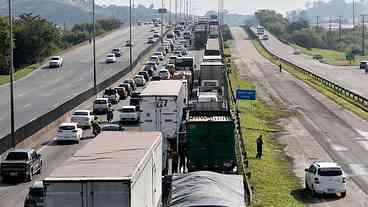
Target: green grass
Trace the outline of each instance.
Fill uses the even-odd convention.
[[[292,171],[290,164],[283,150],[284,146],[280,145],[274,138],[274,133],[283,129],[275,123],[277,119],[289,115],[282,111],[280,107],[276,105],[270,106],[266,105],[263,101],[259,100],[253,102],[247,101],[240,101],[239,105],[241,124],[247,151],[251,175],[250,182],[254,188],[253,195],[253,201],[252,206],[267,207],[297,207],[305,205],[297,198],[293,196],[294,192],[301,188],[297,178]],[[253,84],[246,80],[241,80],[234,64],[232,62],[231,66],[230,81],[234,87],[239,86],[242,88],[256,88]],[[264,155],[262,160],[255,160],[256,150],[256,139],[261,133],[264,138]],[[225,53],[229,53],[229,50],[225,50]]]
[[[312,77],[306,75],[298,70],[295,66],[282,61],[281,62],[284,69],[297,78],[304,81],[306,83],[322,94],[326,96],[339,105],[348,110],[349,110],[364,119],[368,119],[368,112],[364,111],[359,107],[359,103],[353,101],[353,100],[341,95],[332,89],[324,85],[318,81],[313,79]],[[274,58],[271,54],[267,52],[257,40],[253,40],[253,44],[261,55],[275,64],[280,64],[279,58]]]
[[[38,68],[39,68],[39,64],[35,64],[28,66],[22,69],[19,69],[14,75],[14,79],[17,80],[22,78],[26,76]],[[0,85],[2,85],[8,83],[10,80],[10,76],[8,75],[0,75]]]
[[[303,53],[310,56],[318,55],[322,55],[325,59],[324,63],[332,65],[340,66],[359,65],[361,60],[367,60],[368,56],[356,56],[354,61],[351,62],[347,60],[344,52],[337,51],[317,48],[313,48],[309,49],[298,46],[299,45],[292,44],[291,46],[298,49]]]

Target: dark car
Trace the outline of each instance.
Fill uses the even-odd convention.
[[[21,178],[27,181],[32,181],[33,175],[36,174],[40,174],[42,169],[42,162],[41,155],[36,152],[35,150],[31,149],[17,149],[10,151],[7,155],[5,159],[1,164],[1,175],[4,181],[9,181],[12,179]]]
[[[117,90],[120,97],[120,100],[126,99],[128,96],[128,94],[127,90],[123,87],[116,87],[115,89]]]
[[[101,131],[124,131],[124,129],[121,125],[117,124],[103,124],[101,127]]]
[[[133,92],[130,99],[130,105],[135,106],[136,106],[136,108],[139,112],[140,108],[140,103],[141,99],[140,94],[139,92]]]
[[[119,87],[124,87],[127,91],[128,95],[130,96],[133,91],[134,91],[130,85],[129,83],[123,83],[118,86]]]
[[[162,78],[158,75],[156,75],[152,77],[151,80],[152,81],[160,81],[161,79]]]
[[[29,191],[24,202],[24,207],[40,207],[44,206],[44,186],[42,181],[36,181],[29,189]]]
[[[143,75],[147,83],[148,80],[149,82],[149,75],[147,71],[141,71],[137,74],[139,75]]]
[[[148,72],[149,76],[153,76],[154,72],[154,70],[151,65],[144,65],[143,67],[143,71],[144,71]]]
[[[128,80],[124,80],[123,83],[129,83],[133,90],[135,90],[137,86],[136,85],[135,81],[132,79],[126,79]]]

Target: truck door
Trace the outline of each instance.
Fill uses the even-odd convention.
[[[121,182],[89,182],[91,183],[87,183],[88,192],[88,207],[106,207],[104,206],[113,207],[130,206],[129,191],[129,189],[128,184]]]
[[[85,193],[86,191],[84,183],[77,182],[73,183],[73,182],[57,182],[53,183],[46,183],[45,186],[45,192],[46,190],[45,197],[45,207],[56,207],[60,206],[77,207],[87,207],[86,202]]]

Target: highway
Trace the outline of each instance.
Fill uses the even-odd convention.
[[[286,131],[280,137],[281,140],[286,140],[286,153],[292,158],[293,162],[294,171],[300,179],[301,186],[304,186],[304,169],[312,162],[318,160],[334,161],[340,164],[348,176],[348,180],[347,197],[343,199],[324,197],[308,200],[305,194],[300,196],[305,197],[309,206],[368,206],[368,200],[366,195],[368,192],[368,162],[366,158],[368,155],[368,122],[345,110],[301,81],[296,79],[285,71],[280,73],[277,66],[273,64],[258,54],[251,41],[242,28],[236,27],[231,29],[234,38],[233,49],[233,54],[240,71],[241,77],[249,77],[256,82],[260,96],[265,97],[273,97],[265,100],[275,100],[272,98],[277,98],[286,109],[294,111],[299,115],[289,119],[296,123],[297,127],[291,128],[285,125]],[[272,40],[266,44],[270,44],[276,40]]]
[[[262,42],[267,49],[272,52],[278,56],[283,58],[298,66],[303,68],[333,82],[362,96],[368,98],[368,75],[365,74],[364,70],[359,70],[359,66],[334,66],[322,63],[314,59],[310,56],[304,55],[303,54],[299,55],[294,54],[295,49],[292,47],[279,41],[277,38],[267,32],[269,35],[269,40],[262,40]]]
[[[56,68],[50,69],[45,65],[41,68],[25,78],[17,81],[14,86],[15,90],[15,122],[16,128],[23,126],[31,121],[55,108],[93,86],[93,67],[92,44],[87,44],[68,51],[63,54],[64,64],[62,68]],[[129,39],[129,28],[122,28],[106,36],[96,40],[97,79],[98,83],[104,80],[129,65],[129,47],[124,47],[125,41]],[[3,97],[0,101],[0,137],[2,137],[10,132],[9,85],[0,86],[0,93]],[[150,26],[138,26],[133,28],[133,57],[137,57],[137,55],[150,45],[146,43],[148,37],[152,35],[150,31]],[[123,50],[123,55],[119,57],[117,62],[112,64],[105,64],[105,55],[110,52],[114,47],[121,47]]]

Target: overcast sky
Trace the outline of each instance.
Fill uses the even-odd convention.
[[[285,14],[287,11],[305,7],[305,3],[313,0],[224,0],[225,4],[225,9],[226,9],[233,13],[248,14],[253,14],[255,10],[262,9],[273,9]],[[197,14],[203,14],[209,10],[217,10],[217,4],[218,0],[190,0],[193,2],[192,11]],[[96,0],[97,3],[107,4],[107,5],[111,4],[126,5],[129,3],[129,0]],[[161,0],[134,0],[136,4],[139,3],[145,5],[149,5],[154,3],[156,8],[161,4]],[[167,7],[168,7],[170,0],[165,0]],[[171,0],[174,8],[175,0]]]

